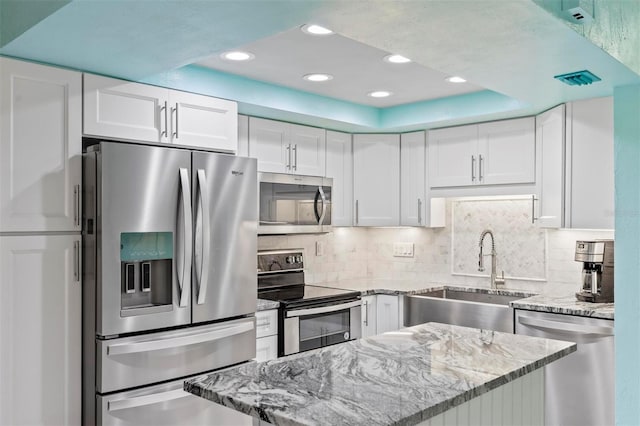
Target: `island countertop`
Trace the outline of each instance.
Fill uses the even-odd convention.
[[[265,362],[245,364],[236,368],[195,378],[184,382],[186,391],[276,425],[304,425],[327,424],[356,425],[364,424],[409,425],[421,422],[537,369],[576,350],[576,344],[572,343],[435,323],[427,323],[397,331],[327,347]]]

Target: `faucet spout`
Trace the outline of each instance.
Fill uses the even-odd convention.
[[[496,271],[497,267],[497,263],[495,247],[495,241],[494,236],[492,230],[486,229],[480,234],[479,245],[479,254],[478,271],[484,271],[483,255],[483,245],[484,239],[488,234],[491,238],[491,261],[490,284],[492,289],[497,289],[498,284],[504,285],[504,278],[500,279],[497,279],[497,275]],[[504,277],[504,271],[502,276]]]

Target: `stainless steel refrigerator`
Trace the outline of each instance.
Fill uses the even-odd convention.
[[[257,176],[255,159],[178,148],[110,142],[101,142],[90,147],[84,155],[83,300],[83,420],[85,424],[209,424],[222,421],[228,409],[193,396],[181,390],[184,378],[244,362],[255,357],[255,340],[257,220]],[[226,423],[237,423],[245,419],[231,418]]]

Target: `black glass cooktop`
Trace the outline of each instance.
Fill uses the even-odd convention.
[[[356,291],[317,286],[300,284],[262,289],[258,291],[258,298],[281,302],[280,303],[286,307],[314,305],[325,303],[331,303],[340,301],[357,300],[360,296],[360,292]]]

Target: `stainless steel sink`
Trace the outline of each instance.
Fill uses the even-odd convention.
[[[529,296],[520,294],[495,294],[488,292],[469,291],[459,288],[446,288],[405,296],[404,317],[404,326],[410,326],[428,322],[436,322],[514,333],[514,310],[509,307],[509,302]]]

